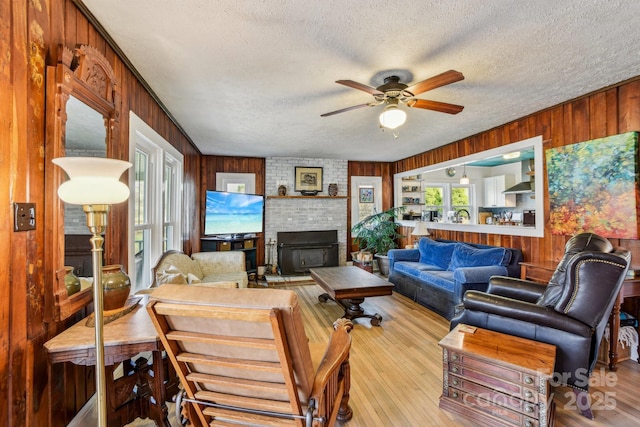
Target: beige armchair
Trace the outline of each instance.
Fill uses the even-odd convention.
[[[154,281],[151,288],[164,284],[219,284],[219,287],[228,287],[229,282],[237,283],[237,287],[244,288],[248,286],[248,276],[246,272],[245,255],[243,251],[223,251],[194,253],[191,257],[179,251],[172,250],[167,252],[162,256],[153,270]]]
[[[350,420],[352,413],[348,404],[350,383],[349,355],[351,343],[350,331],[353,325],[346,319],[337,320],[327,346],[309,348],[296,293],[289,290],[263,289],[216,289],[193,286],[163,285],[151,294],[147,309],[169,358],[181,381],[186,397],[180,398],[186,418],[195,426],[228,425],[241,421],[246,425],[333,426],[337,419],[343,421]]]

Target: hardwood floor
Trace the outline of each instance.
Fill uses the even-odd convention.
[[[350,427],[394,426],[475,426],[472,422],[440,409],[438,405],[442,386],[442,353],[438,343],[448,332],[448,321],[398,293],[391,296],[367,298],[362,305],[366,311],[379,313],[383,319],[380,327],[371,327],[366,319],[358,320],[352,331],[351,369],[352,381],[350,400],[354,415],[352,420],[342,425]],[[558,387],[553,391],[557,407],[556,426],[638,426],[640,417],[640,364],[629,360],[619,364],[617,372],[609,372],[603,364],[598,364],[591,379],[590,393],[596,420],[588,421],[574,408],[573,393],[568,387]],[[343,313],[335,302],[320,303],[316,297],[323,292],[317,285],[290,287],[300,295],[305,316],[307,333],[311,342],[325,342],[331,329],[331,323]]]
[[[382,315],[381,327],[371,327],[367,319],[357,320],[352,331],[351,369],[352,381],[350,400],[354,416],[343,427],[433,426],[456,426],[471,427],[476,425],[463,418],[440,409],[438,405],[442,386],[442,353],[438,343],[448,332],[448,321],[401,295],[395,294],[391,296],[367,298],[362,306],[368,312]],[[638,426],[640,417],[640,364],[629,360],[619,364],[618,372],[610,372],[599,363],[592,378],[590,393],[592,397],[595,420],[590,421],[580,415],[577,409],[573,408],[573,394],[569,388],[560,387],[553,392],[557,407],[556,427],[601,426]],[[323,291],[316,285],[282,287],[296,291],[300,297],[304,314],[306,331],[311,343],[326,343],[334,320],[342,316],[342,309],[334,302],[320,303],[317,298]],[[135,422],[135,426],[153,426],[152,422],[146,421]]]

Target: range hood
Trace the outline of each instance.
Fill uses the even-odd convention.
[[[504,194],[512,194],[531,193],[535,192],[535,186],[533,182],[529,181],[523,181],[503,191]]]

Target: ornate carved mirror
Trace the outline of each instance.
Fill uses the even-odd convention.
[[[52,164],[52,158],[67,156],[111,156],[118,146],[120,102],[118,87],[113,69],[104,56],[93,47],[82,45],[72,50],[65,47],[58,47],[59,58],[56,65],[47,67],[47,105],[45,160],[45,215],[47,219],[45,226],[45,318],[49,321],[59,321],[67,318],[85,307],[92,299],[91,286],[84,288],[79,292],[69,295],[65,286],[65,265],[71,265],[79,276],[91,276],[91,250],[85,216],[80,206],[65,205],[58,197],[57,190],[66,177],[61,169]]]

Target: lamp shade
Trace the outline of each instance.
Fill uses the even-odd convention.
[[[430,236],[430,232],[428,230],[427,226],[424,222],[418,221],[415,226],[411,235],[416,236]]]
[[[388,105],[380,115],[379,117],[379,121],[382,126],[389,129],[395,129],[405,123],[406,119],[406,113],[399,109],[397,105]]]
[[[69,180],[62,183],[58,189],[58,195],[65,203],[80,205],[113,204],[119,203],[128,199],[130,193],[128,186],[118,180],[124,171],[131,167],[131,163],[122,160],[94,157],[63,157],[51,160],[69,175]]]

